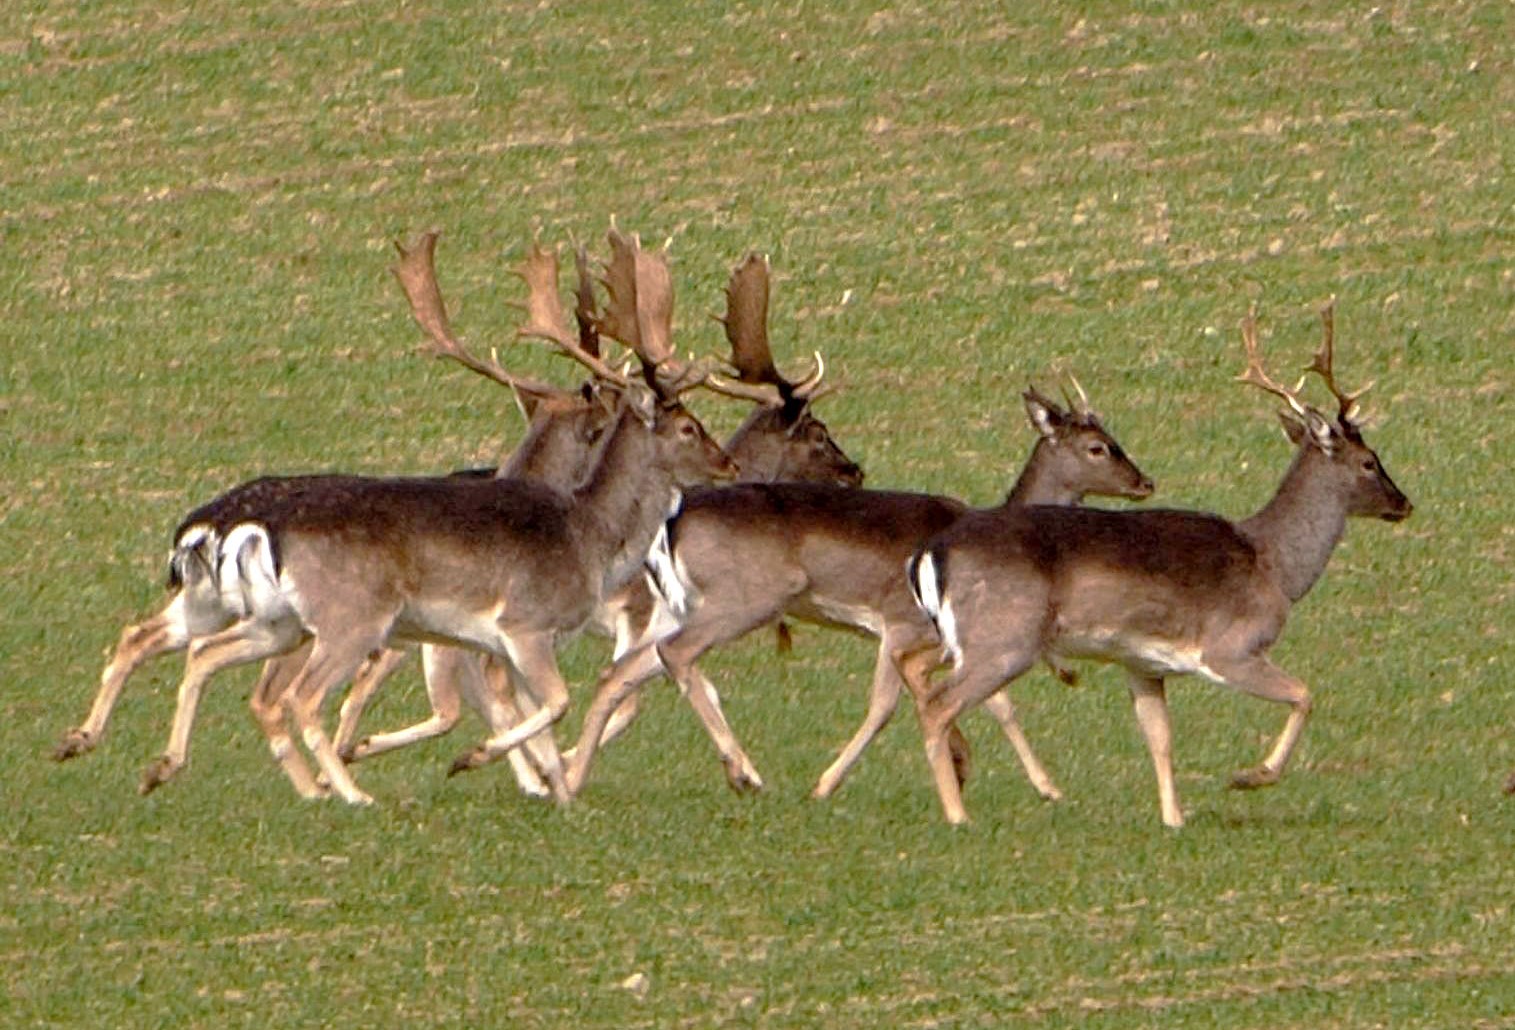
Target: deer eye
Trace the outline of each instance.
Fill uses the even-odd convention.
[[[1362,470],[1367,473],[1376,473],[1377,469],[1376,462],[1371,458],[1365,458],[1361,465]]]
[[[1101,458],[1108,455],[1108,449],[1105,444],[1098,442],[1093,442],[1088,447],[1088,454],[1093,457],[1097,458]]]
[[[697,432],[695,428],[692,424],[686,422],[681,424],[678,431],[681,436],[685,438],[692,438],[696,436]]]

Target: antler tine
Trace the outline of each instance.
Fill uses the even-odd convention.
[[[1081,419],[1087,420],[1098,418],[1098,414],[1093,410],[1086,392],[1076,377],[1070,372],[1068,378],[1077,397],[1070,396],[1065,385],[1061,390],[1072,414]]]
[[[1349,424],[1355,419],[1359,411],[1358,399],[1372,388],[1372,381],[1354,393],[1345,393],[1339,389],[1334,377],[1334,311],[1335,297],[1331,296],[1320,312],[1323,333],[1322,343],[1305,371],[1318,373],[1324,381],[1328,389],[1338,402],[1338,419]]]
[[[527,324],[518,329],[518,335],[546,340],[589,369],[596,377],[622,387],[627,386],[627,379],[608,365],[596,354],[588,352],[580,345],[578,336],[569,330],[558,290],[558,259],[556,250],[549,251],[534,243],[517,273],[528,285]]]
[[[435,276],[434,249],[439,233],[435,230],[424,233],[409,250],[399,241],[394,242],[401,259],[389,268],[404,291],[413,316],[430,341],[429,349],[433,355],[450,359],[482,376],[511,389],[549,396],[563,394],[562,390],[549,384],[508,373],[496,360],[484,361],[469,353],[455,337],[449,323],[443,298]]]
[[[601,356],[599,337],[597,305],[587,251],[585,245],[579,244],[575,246],[575,262],[577,277],[577,284],[575,292],[575,317],[578,325],[580,346],[585,352],[597,357]]]
[[[1236,377],[1237,381],[1249,383],[1285,400],[1293,411],[1302,416],[1306,415],[1306,408],[1299,400],[1297,394],[1304,380],[1291,391],[1269,377],[1263,369],[1259,353],[1256,334],[1255,304],[1252,304],[1241,324],[1242,335],[1248,363],[1244,372]]]

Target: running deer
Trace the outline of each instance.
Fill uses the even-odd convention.
[[[163,609],[147,620],[126,627],[106,668],[86,722],[66,732],[53,757],[60,762],[91,751],[99,742],[126,683],[135,670],[157,655],[184,650],[194,638],[224,629],[240,616],[234,598],[222,598],[215,580],[220,543],[229,531],[266,508],[341,484],[343,476],[264,477],[234,489],[188,515],[177,530],[169,576],[170,599]],[[432,353],[461,362],[512,391],[529,417],[528,434],[499,474],[534,478],[563,490],[578,484],[587,470],[593,445],[607,429],[614,410],[593,380],[578,391],[567,391],[535,379],[508,373],[496,361],[482,362],[465,353],[452,335],[433,273],[428,286],[419,273],[406,288],[413,313],[432,338]],[[139,790],[146,794],[168,780],[185,764],[199,695],[180,697],[167,749],[145,769]],[[269,707],[302,664],[308,649],[270,659],[249,698],[255,714]],[[403,266],[432,269],[436,232],[426,234],[411,252],[399,247]],[[393,670],[404,652],[387,651],[377,657],[366,674],[372,678]],[[593,338],[581,332],[580,346],[597,358],[599,351]]]
[[[692,705],[720,753],[730,785],[739,791],[761,789],[762,781],[724,719],[715,690],[696,663],[706,651],[783,616],[858,631],[879,638],[867,719],[815,788],[816,796],[829,795],[894,709],[901,683],[897,665],[911,654],[940,648],[933,628],[912,600],[903,575],[905,563],[921,543],[954,522],[967,510],[961,502],[931,495],[798,484],[737,485],[692,492],[659,534],[650,559],[658,587],[679,626],[674,631],[624,657],[604,674],[569,764],[569,790],[581,790],[610,712],[645,681],[666,668]],[[1083,402],[1067,412],[1033,390],[1024,400],[1040,436],[1027,467],[1003,504],[1077,504],[1088,492],[1144,499],[1153,487]],[[1028,747],[1007,700],[993,709],[1034,784],[1044,796],[1057,797],[1057,790]]]
[[[350,803],[367,803],[319,723],[326,692],[349,678],[369,654],[393,641],[422,640],[471,646],[502,658],[540,706],[506,734],[505,752],[549,728],[567,708],[566,690],[556,666],[553,638],[586,622],[598,601],[635,570],[676,488],[733,475],[734,465],[676,398],[699,382],[686,368],[667,378],[649,363],[643,374],[653,391],[632,384],[598,359],[555,339],[566,352],[629,393],[606,437],[598,464],[585,483],[568,494],[525,480],[457,478],[349,478],[294,503],[276,504],[234,527],[221,542],[215,580],[221,596],[239,599],[244,615],[235,625],[192,642],[181,694],[196,694],[218,670],[293,650],[306,636],[313,638],[311,654],[280,699],[278,724],[265,725],[275,755],[302,796],[324,794],[293,747],[284,720],[297,728],[330,787]],[[637,258],[638,316],[664,335],[672,292],[664,264],[644,258],[634,238],[626,243]],[[567,797],[549,733],[543,770],[559,799]]]
[[[857,485],[863,473],[840,448],[810,408],[821,392],[822,363],[801,381],[791,382],[776,371],[767,335],[769,268],[765,258],[752,253],[732,271],[726,289],[726,311],[722,317],[739,386],[714,377],[706,384],[718,392],[752,401],[757,406],[724,446],[745,481],[793,480]],[[356,739],[356,724],[364,705],[381,681],[382,675],[359,676],[343,705],[335,745],[345,761],[354,762],[449,732],[458,722],[463,701],[476,710],[496,735],[509,729],[494,722],[483,705],[493,706],[495,694],[483,692],[485,666],[498,666],[473,652],[427,646],[422,648],[432,715],[409,727]],[[644,577],[635,577],[596,619],[597,628],[616,639],[614,658],[618,658],[652,628],[653,599]],[[522,275],[530,289],[531,324],[537,333],[550,336],[567,331],[558,307],[556,268],[529,262]],[[431,266],[404,262],[395,269],[414,305],[416,295],[440,297]],[[598,327],[599,320],[582,248],[578,251],[579,279],[577,314],[584,343],[583,326]],[[635,697],[621,707],[605,735],[613,737],[636,716]],[[517,768],[517,778],[528,793],[540,793],[535,784]],[[473,768],[471,757],[456,763],[454,772]],[[522,752],[515,750],[508,754],[517,763]],[[387,673],[389,668],[375,667],[375,674]],[[455,679],[462,689],[447,689]]]
[[[1038,507],[968,515],[925,545],[909,568],[914,590],[940,631],[953,668],[928,702],[923,723],[925,749],[946,817],[954,825],[967,819],[948,749],[947,730],[960,715],[1007,685],[1041,658],[1094,658],[1126,669],[1136,717],[1156,771],[1162,823],[1175,828],[1184,822],[1173,780],[1165,678],[1190,673],[1290,708],[1283,730],[1260,765],[1235,774],[1230,785],[1244,790],[1276,784],[1284,771],[1312,710],[1307,686],[1271,662],[1266,654],[1283,629],[1289,610],[1320,578],[1350,516],[1402,521],[1413,508],[1361,435],[1356,394],[1343,393],[1334,378],[1332,305],[1322,310],[1323,340],[1308,370],[1321,378],[1339,406],[1333,419],[1299,399],[1305,378],[1291,390],[1269,378],[1259,357],[1254,313],[1241,324],[1248,365],[1239,378],[1285,401],[1283,424],[1297,452],[1274,496],[1257,514],[1236,523],[1209,513],[1186,511],[1115,512]]]

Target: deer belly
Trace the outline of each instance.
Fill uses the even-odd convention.
[[[786,614],[814,623],[856,630],[875,637],[882,634],[884,620],[877,610],[861,605],[829,598],[815,594],[808,594],[790,603],[786,608]]]
[[[436,601],[428,603],[407,605],[396,620],[390,635],[391,639],[426,643],[470,646],[486,650],[497,650],[500,645],[501,633],[497,609],[475,610],[444,601]]]
[[[1157,678],[1179,675],[1197,674],[1218,682],[1220,677],[1204,663],[1202,649],[1196,643],[1135,636],[1113,632],[1105,633],[1094,631],[1060,636],[1050,651],[1055,657],[1093,659],[1120,665],[1139,675]]]

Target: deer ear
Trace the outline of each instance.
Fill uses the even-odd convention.
[[[1029,420],[1040,435],[1049,440],[1055,438],[1064,422],[1064,413],[1054,404],[1030,389],[1022,393]]]
[[[1279,421],[1288,440],[1297,447],[1305,441],[1306,426],[1296,418],[1288,413],[1281,411],[1277,413]]]
[[[1314,445],[1327,455],[1332,454],[1335,448],[1337,438],[1336,433],[1330,421],[1321,416],[1312,409],[1307,409],[1304,417],[1310,441]]]
[[[531,390],[522,388],[518,383],[511,383],[510,386],[517,402],[526,419],[529,423],[534,417],[539,403],[542,399],[540,395]]]

